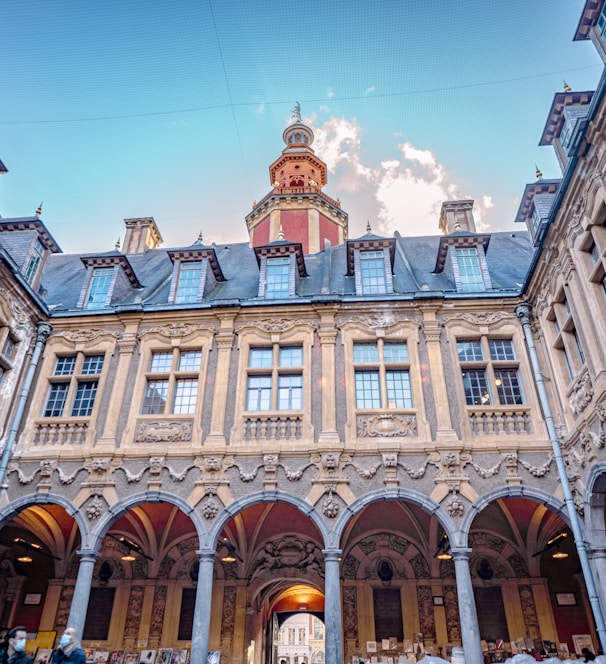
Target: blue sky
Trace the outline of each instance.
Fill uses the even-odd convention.
[[[44,200],[42,219],[65,252],[108,251],[124,232],[123,218],[154,216],[167,247],[190,244],[202,229],[205,242],[247,241],[244,216],[270,189],[268,167],[284,147],[281,137],[295,102],[299,100],[304,120],[314,128],[316,154],[330,166],[325,193],[340,200],[350,219],[350,238],[363,234],[368,218],[376,234],[437,234],[439,204],[449,198],[474,197],[477,222],[483,230],[510,230],[525,183],[532,181],[536,162],[546,178],[561,174],[550,148],[537,147],[554,93],[561,91],[563,78],[575,90],[594,89],[601,73],[600,61],[590,42],[571,42],[584,4],[581,0],[442,0],[436,3],[425,0],[309,0],[305,2],[221,0],[1,0],[0,5],[0,89],[3,101],[0,116],[0,155],[10,172],[0,178],[0,213],[3,217],[31,215]]]

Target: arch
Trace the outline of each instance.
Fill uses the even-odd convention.
[[[57,494],[51,493],[45,494],[33,493],[16,500],[3,507],[0,511],[0,528],[4,527],[4,525],[14,517],[27,508],[35,506],[42,506],[51,504],[63,507],[68,515],[72,517],[75,521],[79,530],[83,549],[88,548],[88,540],[90,532],[85,518],[78,508],[75,507],[71,501]]]
[[[593,546],[606,547],[606,462],[594,463],[590,470],[586,485],[586,491],[584,499],[585,511],[585,521],[587,528],[587,536]]]
[[[557,515],[570,527],[570,523],[564,502],[553,495],[532,487],[521,485],[512,485],[497,488],[483,495],[474,502],[468,510],[464,517],[460,527],[461,532],[467,540],[473,521],[478,514],[491,504],[502,498],[523,498],[531,500],[544,505]]]
[[[201,548],[214,549],[215,544],[228,521],[238,515],[243,510],[256,504],[281,502],[293,506],[312,521],[322,536],[327,547],[329,546],[330,531],[314,506],[302,498],[281,490],[276,489],[269,491],[260,491],[249,494],[230,503],[218,516],[212,527],[206,535],[204,546],[201,539]]]
[[[415,490],[399,488],[377,489],[359,497],[346,507],[338,518],[334,528],[331,532],[330,548],[338,548],[345,528],[350,519],[372,503],[383,501],[403,501],[411,503],[426,511],[430,515],[435,517],[444,529],[453,546],[460,544],[457,534],[459,532],[451,518],[439,504],[426,495]]]
[[[168,503],[174,505],[190,518],[197,534],[200,544],[204,541],[207,535],[207,531],[200,515],[192,505],[182,498],[171,493],[163,491],[149,491],[141,493],[134,494],[115,503],[108,509],[107,513],[102,516],[94,529],[90,534],[90,549],[97,551],[106,533],[114,521],[134,507],[147,503]]]

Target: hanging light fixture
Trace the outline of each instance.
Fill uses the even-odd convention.
[[[450,549],[448,535],[444,533],[438,545],[438,549],[434,555],[434,558],[441,560],[451,560],[453,557],[449,549]]]
[[[31,556],[29,554],[25,553],[17,558],[17,561],[21,563],[31,563],[33,560]]]
[[[226,536],[218,542],[227,550],[227,553],[222,556],[221,559],[222,562],[231,563],[235,563],[237,559],[243,562],[242,558],[239,556],[234,546]]]

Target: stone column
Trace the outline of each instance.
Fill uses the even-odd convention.
[[[335,348],[337,333],[334,320],[335,309],[329,306],[316,309],[320,317],[321,322],[318,334],[321,343],[322,357],[322,429],[319,435],[319,443],[339,443],[339,437],[336,426],[336,390],[335,367]]]
[[[196,552],[199,557],[199,569],[195,602],[193,622],[190,664],[206,664],[207,655],[209,648],[213,576],[213,569],[216,552],[212,550],[201,550]]]
[[[485,664],[482,652],[477,614],[469,565],[469,557],[472,549],[458,549],[452,548],[451,552],[453,556],[455,570],[462,640],[464,653],[464,660],[466,664]]]
[[[213,444],[226,445],[225,428],[225,418],[231,356],[234,338],[233,325],[235,314],[231,313],[219,314],[221,322],[219,330],[215,338],[218,353],[216,371],[214,379],[214,389],[210,428],[209,433],[205,441],[205,445]]]
[[[97,552],[89,550],[83,550],[78,552],[80,560],[67,626],[75,628],[77,640],[81,641],[84,628],[86,617],[95,562],[99,555]]]
[[[324,550],[325,572],[325,664],[343,664],[343,641],[340,572],[340,550]]]
[[[457,436],[452,426],[449,405],[449,396],[444,371],[442,356],[442,347],[440,342],[441,332],[440,325],[436,318],[435,312],[431,310],[424,313],[423,331],[426,342],[429,361],[430,383],[433,393],[436,410],[437,429],[436,438],[440,441],[457,442]]]
[[[133,355],[138,342],[136,325],[132,325],[124,331],[121,338],[116,342],[119,355],[117,369],[112,381],[112,391],[104,426],[103,434],[96,444],[95,448],[115,448],[116,444],[117,429],[120,418],[120,411],[123,406],[128,374],[131,364]]]

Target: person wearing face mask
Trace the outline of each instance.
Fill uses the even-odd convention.
[[[76,638],[76,630],[71,627],[67,627],[60,639],[59,646],[52,656],[51,664],[85,664],[86,658],[84,651],[80,645]]]
[[[8,633],[7,638],[7,645],[5,649],[0,652],[0,664],[32,664],[32,659],[25,651],[27,636],[26,629],[22,626],[12,628]]]

